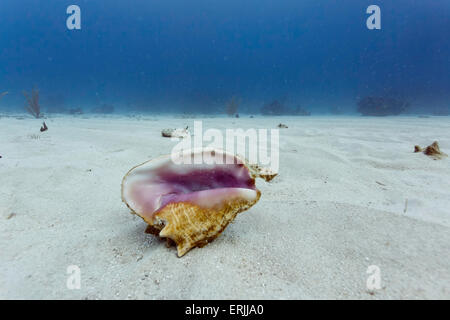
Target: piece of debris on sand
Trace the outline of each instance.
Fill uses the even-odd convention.
[[[13,212],[9,214],[6,218],[8,220],[14,217],[15,215],[16,217],[16,213]]]
[[[40,132],[43,132],[48,130],[48,128],[44,120],[43,124],[40,129]]]
[[[161,131],[163,137],[170,137],[181,138],[185,138],[189,136],[190,134],[189,135],[188,127],[181,129],[180,128],[176,129],[163,129],[162,132]]]
[[[447,156],[448,155],[442,152],[441,152],[437,141],[435,141],[430,145],[428,146],[424,149],[417,145],[414,147],[414,151],[415,153],[419,152],[423,152],[426,155],[431,157],[436,160],[437,159],[442,159],[442,158]]]
[[[280,125],[279,123],[277,127],[280,128],[288,128],[288,126],[282,123],[280,123]]]

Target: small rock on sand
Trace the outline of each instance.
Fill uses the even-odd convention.
[[[163,137],[168,137],[185,138],[189,136],[189,134],[188,127],[187,127],[183,129],[177,128],[179,129],[163,129],[161,133]]]

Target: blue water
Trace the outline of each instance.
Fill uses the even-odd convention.
[[[402,97],[410,102],[412,112],[432,112],[432,108],[450,108],[450,0],[401,0],[391,1],[369,0],[284,1],[252,0],[193,0],[189,1],[109,0],[0,0],[0,92],[9,91],[0,101],[0,110],[22,110],[25,103],[22,91],[38,87],[42,108],[82,108],[86,113],[104,104],[113,105],[116,112],[223,112],[225,103],[234,95],[240,98],[239,112],[256,113],[264,104],[277,99],[290,106],[300,105],[314,114],[327,113],[332,107],[344,112],[355,112],[357,99],[369,95]],[[76,3],[81,9],[81,30],[68,30],[66,26],[66,7]],[[381,30],[369,30],[366,26],[366,7],[376,3],[381,9]]]

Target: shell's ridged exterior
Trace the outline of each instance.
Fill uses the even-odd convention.
[[[190,169],[197,174],[189,177],[196,182],[198,171],[198,167],[178,167],[163,161],[152,167],[151,161],[131,169],[125,176],[122,183],[122,199],[132,212],[143,218],[149,225],[146,232],[170,239],[176,244],[179,258],[195,247],[202,247],[218,237],[228,224],[234,220],[237,214],[248,209],[258,201],[261,195],[260,191],[254,186],[254,179],[259,176],[269,182],[276,174],[258,167],[245,164],[236,165],[236,167],[223,166],[202,167],[200,174],[217,175],[217,180],[210,189],[197,190],[198,185],[194,183],[195,187],[191,192],[176,194],[175,198],[163,199],[167,196],[172,197],[171,183],[180,184],[184,187],[191,186],[187,181],[184,185],[185,178]],[[235,185],[236,181],[231,179],[233,186],[217,186],[216,183],[227,179],[222,177],[224,173],[233,174],[238,178],[239,184]],[[160,179],[163,175],[170,176],[169,180]],[[143,185],[144,192],[139,192],[140,185]],[[174,179],[172,173],[177,177],[181,176],[181,179]],[[150,177],[147,186],[146,174]]]
[[[178,256],[181,257],[193,247],[202,247],[217,238],[230,222],[234,220],[237,214],[246,210],[255,204],[259,200],[260,194],[258,191],[258,196],[254,201],[249,201],[238,199],[225,204],[220,208],[206,209],[187,203],[173,203],[168,205],[157,215],[157,219],[160,219],[166,222],[165,226],[159,234],[159,236],[168,238],[174,241],[177,246]]]

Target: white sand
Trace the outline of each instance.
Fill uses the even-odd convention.
[[[47,119],[49,132],[39,133],[40,120],[0,117],[0,298],[107,299],[203,299],[232,298],[255,299],[349,298],[366,299],[399,298],[450,298],[450,158],[435,161],[422,154],[411,153],[415,144],[425,146],[437,139],[443,151],[450,154],[450,122],[448,117],[419,118],[415,117],[372,118],[346,117],[221,118],[204,120],[203,128],[274,128],[281,121],[290,127],[281,131],[281,160],[279,176],[270,183],[258,182],[263,197],[252,209],[239,215],[218,239],[202,249],[194,249],[182,258],[177,258],[175,248],[167,248],[163,242],[143,232],[146,226],[141,219],[130,214],[120,198],[120,181],[129,168],[152,157],[169,153],[174,143],[160,134],[162,128],[192,126],[193,119],[145,116],[140,119],[115,117],[109,118],[58,117]],[[372,264],[380,267],[382,289],[369,293],[366,287],[367,269]],[[66,267],[77,264],[81,269],[81,290],[69,290],[66,286]]]

